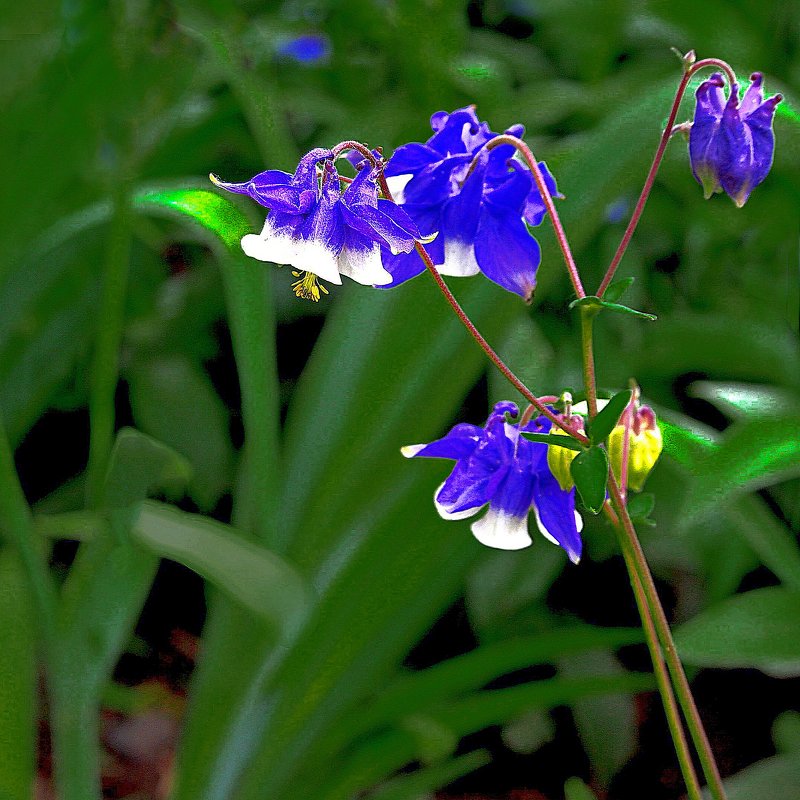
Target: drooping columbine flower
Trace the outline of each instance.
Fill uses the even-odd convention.
[[[433,457],[454,459],[456,464],[450,476],[435,492],[434,501],[437,510],[444,519],[462,519],[473,516],[488,504],[488,512],[470,526],[473,534],[482,544],[499,549],[516,550],[533,544],[528,532],[528,512],[533,510],[538,528],[546,538],[563,548],[574,563],[579,561],[582,550],[580,534],[582,519],[575,510],[575,489],[563,491],[547,465],[547,445],[530,441],[520,436],[519,426],[506,422],[505,413],[518,414],[517,406],[509,401],[495,404],[484,428],[469,424],[457,424],[446,436],[432,443],[404,447],[401,452],[407,457]],[[540,433],[549,430],[550,422],[543,416],[526,424],[523,430]]]
[[[388,162],[385,173],[394,198],[408,212],[425,237],[439,233],[426,247],[438,270],[444,275],[467,276],[482,272],[491,280],[529,301],[535,287],[537,269],[541,259],[539,246],[525,225],[539,225],[545,214],[545,206],[531,175],[521,163],[513,159],[514,147],[502,144],[489,152],[484,151],[470,170],[473,160],[487,142],[496,136],[485,122],[479,121],[472,106],[449,113],[439,111],[430,118],[434,135],[423,144],[413,143],[399,147]],[[384,265],[393,276],[392,287],[421,273],[425,267],[415,253],[394,256],[384,254]],[[551,195],[558,196],[556,183],[543,161],[539,163]],[[514,125],[505,132],[520,138],[525,131],[522,125]]]
[[[410,252],[420,235],[416,226],[404,211],[390,201],[378,198],[376,181],[378,168],[371,168],[364,162],[350,185],[342,192],[332,150],[315,149],[302,158],[293,175],[277,170],[268,170],[243,183],[226,183],[211,175],[211,180],[222,189],[249,196],[270,210],[260,234],[248,234],[242,238],[242,248],[246,254],[259,260],[291,265],[306,273],[293,285],[298,296],[318,301],[320,289],[316,277],[341,285],[342,274],[364,285],[381,285],[391,283],[392,277],[382,266],[381,249],[385,247],[392,253]]]
[[[734,84],[726,103],[722,89],[724,82],[721,74],[715,73],[700,85],[696,93],[697,103],[689,139],[689,154],[693,174],[703,187],[706,200],[715,192],[725,191],[739,208],[743,206],[752,190],[766,178],[773,160],[774,140],[772,125],[775,108],[782,98],[780,93],[764,100],[762,86],[763,76],[758,72],[751,74],[751,83],[739,104],[738,85]]]

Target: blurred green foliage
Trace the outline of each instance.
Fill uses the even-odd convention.
[[[441,522],[430,501],[443,465],[404,463],[400,445],[436,438],[455,420],[480,422],[489,402],[517,398],[501,377],[489,370],[426,276],[388,293],[346,283],[317,306],[294,299],[289,270],[247,262],[236,243],[259,224],[259,209],[212,194],[208,171],[240,181],[268,167],[292,171],[301,152],[355,138],[388,152],[428,136],[427,116],[473,102],[496,131],[520,121],[567,198],[559,203],[585,284],[593,289],[612,256],[645,174],[681,68],[669,47],[727,59],[739,74],[765,72],[768,92],[783,91],[788,108],[800,108],[800,18],[794,5],[741,0],[36,0],[4,10],[0,21],[0,408],[12,445],[37,442],[36,455],[58,482],[39,480],[36,470],[21,474],[34,506],[37,547],[59,539],[84,539],[60,593],[57,637],[44,652],[30,636],[33,612],[22,569],[10,547],[1,551],[0,797],[29,799],[34,772],[35,655],[46,660],[57,779],[63,800],[99,796],[98,707],[155,574],[154,554],[186,564],[209,581],[203,653],[189,688],[188,711],[176,761],[174,799],[418,799],[492,760],[463,736],[504,725],[506,745],[531,753],[554,735],[548,714],[556,705],[572,707],[572,723],[592,764],[530,777],[530,783],[554,794],[576,773],[601,797],[638,745],[633,693],[652,690],[651,676],[622,668],[618,648],[642,639],[627,627],[600,627],[590,622],[592,599],[581,594],[593,567],[616,559],[613,537],[602,520],[587,520],[585,563],[566,566],[563,553],[542,540],[520,553],[489,552],[472,540],[465,523]],[[665,429],[666,455],[648,483],[656,527],[641,529],[646,551],[673,598],[688,664],[800,673],[798,426],[800,426],[800,283],[797,277],[800,128],[791,113],[778,114],[774,170],[741,211],[723,197],[706,202],[690,173],[684,143],[672,144],[619,277],[636,277],[624,302],[658,316],[657,322],[604,313],[595,325],[600,384],[613,393],[633,377],[669,424]],[[520,376],[540,394],[580,387],[580,359],[567,279],[546,224],[538,232],[544,255],[532,308],[479,279],[453,281],[454,292],[485,335]],[[99,501],[85,508],[85,452],[65,453],[56,439],[42,442],[41,420],[89,406],[93,351],[106,322],[102,288],[118,208],[131,206],[117,409],[137,430],[123,429],[112,453]],[[425,670],[404,666],[409,653],[448,607],[461,596],[477,646]],[[731,779],[731,798],[764,796],[794,780],[800,765],[795,746]],[[299,64],[277,53],[290,37],[313,31],[329,37],[327,62]],[[238,380],[219,378],[229,335]],[[530,665],[550,665],[549,678],[508,677]],[[568,798],[592,797],[578,777],[567,782]],[[549,591],[557,580],[574,594],[555,605]],[[781,587],[740,592],[753,576]],[[182,499],[183,513],[144,498]]]

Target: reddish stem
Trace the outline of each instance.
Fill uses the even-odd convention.
[[[533,176],[548,213],[572,283],[576,296],[581,298],[586,296],[570,246],[551,195],[541,170],[532,152],[526,143],[517,137],[507,134],[497,135],[484,146],[487,151],[503,144],[510,144],[519,152]]]
[[[676,92],[668,120],[664,130],[642,190],[630,220],[621,240],[616,252],[596,293],[598,297],[602,296],[610,283],[635,231],[647,200],[652,189],[656,175],[662,161],[668,143],[673,133],[676,119],[681,101],[691,78],[697,71],[706,67],[714,66],[719,68],[725,72],[730,88],[736,81],[736,77],[732,69],[726,62],[713,58],[708,58],[696,62],[686,69]]]

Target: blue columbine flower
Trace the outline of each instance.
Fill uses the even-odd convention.
[[[429,444],[412,445],[401,449],[406,457],[433,457],[454,459],[456,464],[450,476],[435,492],[434,503],[443,519],[463,519],[477,514],[485,505],[489,505],[487,513],[471,525],[472,534],[483,544],[499,549],[518,550],[533,543],[528,533],[528,512],[533,510],[538,528],[546,538],[563,548],[574,563],[579,561],[583,549],[579,533],[583,523],[575,508],[575,489],[563,490],[549,468],[547,461],[548,445],[521,438],[519,427],[506,422],[505,414],[519,415],[517,406],[509,401],[495,404],[484,428],[469,424],[457,424],[445,437]],[[528,423],[523,430],[527,432],[548,432],[552,424],[543,416]]]
[[[724,82],[721,74],[716,73],[700,85],[696,93],[697,103],[689,140],[690,161],[694,176],[702,184],[706,200],[715,192],[725,191],[739,207],[743,206],[753,188],[764,180],[772,164],[774,148],[772,122],[775,108],[782,98],[778,93],[764,101],[762,87],[763,76],[759,73],[752,73],[750,85],[739,104],[738,85],[734,84],[726,103],[722,89]]]
[[[531,175],[522,164],[514,159],[514,147],[504,144],[488,152],[480,150],[496,136],[485,122],[479,121],[472,106],[449,113],[439,111],[430,118],[434,135],[424,143],[412,143],[398,147],[384,170],[394,198],[408,213],[426,237],[438,233],[427,249],[439,271],[444,275],[467,276],[482,272],[496,283],[530,301],[536,282],[536,272],[541,259],[539,246],[525,225],[539,225],[545,216],[545,206]],[[393,276],[392,287],[421,273],[425,267],[415,253],[384,257],[384,265]],[[556,184],[544,163],[539,162],[552,195],[558,196]],[[525,131],[522,125],[514,125],[505,132],[520,138]],[[479,153],[477,163],[470,167]]]
[[[376,180],[379,167],[373,168],[362,161],[358,174],[342,193],[332,150],[315,149],[302,158],[293,175],[277,170],[268,170],[243,183],[225,183],[212,174],[211,180],[222,189],[249,196],[270,210],[260,234],[248,234],[242,238],[242,248],[246,254],[259,260],[292,265],[306,274],[294,286],[297,296],[318,300],[320,289],[316,277],[341,285],[342,274],[364,285],[383,285],[391,282],[392,277],[382,266],[381,249],[385,247],[392,253],[410,252],[420,235],[416,226],[404,211],[390,201],[378,198]]]

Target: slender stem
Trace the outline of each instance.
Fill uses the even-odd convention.
[[[598,311],[594,308],[580,305],[580,314],[583,370],[589,416],[590,420],[597,415],[597,395],[596,380],[593,350],[593,321]]]
[[[572,429],[557,416],[550,411],[513,372],[503,361],[473,324],[446,284],[424,248],[420,243],[416,243],[416,249],[443,294],[459,319],[487,356],[510,383],[522,394],[524,398],[552,423],[583,444],[590,443],[587,437]]]
[[[641,584],[664,655],[674,688],[702,767],[713,800],[726,800],[726,796],[715,760],[680,659],[648,565],[616,480],[610,471],[608,486],[611,502],[619,520],[619,525],[615,526],[626,563],[632,565],[636,577]]]
[[[525,142],[513,135],[503,134],[494,138],[487,143],[486,150],[491,150],[498,146],[505,144],[511,144],[519,152],[532,174],[551,220],[559,246],[561,250],[576,297],[581,298],[586,296],[570,246],[551,195],[541,170],[531,150]]]
[[[567,424],[550,411],[546,406],[512,371],[489,344],[472,322],[446,284],[421,242],[416,242],[415,246],[427,269],[433,277],[438,287],[453,310],[466,329],[492,362],[510,383],[522,394],[524,398],[553,424],[583,444],[589,444],[588,438],[582,434],[569,428]],[[383,196],[393,202],[393,197],[382,172],[378,177]]]
[[[630,220],[617,249],[596,293],[598,297],[602,296],[610,283],[635,231],[649,195],[669,141],[674,130],[675,122],[681,101],[691,78],[697,71],[706,67],[715,66],[725,71],[730,88],[736,81],[735,75],[727,63],[718,59],[710,58],[695,62],[685,70],[675,95],[670,113],[646,179]]]
[[[91,368],[89,406],[91,430],[86,490],[88,505],[97,506],[100,501],[100,494],[113,441],[115,426],[115,398],[119,367],[119,351],[123,335],[131,237],[130,210],[127,183],[123,181],[115,198],[115,208],[109,231],[97,320],[94,351]]]
[[[625,560],[651,658],[653,668],[668,724],[690,800],[700,800],[702,795],[678,708],[667,670],[664,657],[644,590],[635,565],[627,550],[623,549]],[[620,524],[617,516],[606,503],[605,509],[616,528]]]

